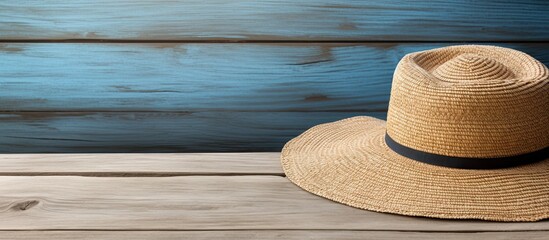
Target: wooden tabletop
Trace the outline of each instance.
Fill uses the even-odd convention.
[[[0,156],[0,239],[179,239],[183,238],[202,239],[281,239],[426,239],[484,239],[488,238],[509,239],[547,239],[549,235],[549,221],[529,223],[505,223],[478,221],[457,221],[401,216],[360,210],[330,201],[301,190],[286,179],[279,165],[279,153],[197,153],[193,154],[5,154]]]

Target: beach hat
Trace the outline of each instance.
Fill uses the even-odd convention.
[[[549,71],[542,63],[522,52],[502,47],[473,45],[464,45],[440,48],[408,54],[401,59],[394,73],[388,110],[387,121],[365,116],[359,116],[314,126],[286,144],[281,153],[281,163],[288,179],[308,192],[354,207],[375,211],[406,215],[453,219],[478,219],[500,221],[535,221],[549,217]]]

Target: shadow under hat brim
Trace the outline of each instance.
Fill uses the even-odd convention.
[[[288,142],[284,147],[281,154],[282,167],[288,179],[305,190],[328,199],[354,207],[374,211],[406,215],[452,219],[477,219],[499,221],[534,221],[549,218],[549,158],[535,163],[509,168],[482,170],[460,169],[443,167],[426,164],[401,156],[389,149],[384,140],[386,122],[372,117],[358,116],[315,126]]]

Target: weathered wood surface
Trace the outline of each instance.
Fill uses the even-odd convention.
[[[175,153],[119,154],[0,154],[0,176],[59,175],[104,176],[174,176],[197,175],[267,175],[284,176],[283,171],[278,160],[281,155],[277,152],[263,152],[259,153],[240,153],[236,154],[218,153],[193,153],[179,154]]]
[[[167,1],[145,0],[122,0],[118,1],[102,0],[75,0],[71,1],[57,0],[0,1],[0,39],[46,39],[75,39],[200,40],[305,40],[323,41],[344,40],[420,40],[454,41],[475,40],[494,41],[498,40],[549,41],[549,28],[547,28],[549,5],[546,0],[514,1],[507,0],[493,1],[442,0],[424,2],[387,0],[364,1],[360,0],[292,0],[261,0],[257,1],[237,0],[177,0]]]
[[[163,110],[190,111],[219,110],[226,111],[269,111],[376,110],[386,110],[392,72],[400,56],[408,51],[429,46],[415,45],[395,46],[380,44],[360,46],[332,44],[130,44],[3,44],[0,53],[0,110],[65,111],[159,111]]]
[[[213,239],[218,240],[232,240],[251,239],[272,240],[277,239],[300,240],[398,240],[404,239],[417,240],[441,239],[450,240],[461,240],[465,239],[470,240],[514,240],[518,239],[539,240],[546,240],[549,233],[549,231],[507,232],[473,232],[469,233],[465,232],[449,233],[424,232],[372,231],[337,231],[329,230],[325,231],[297,230],[264,230],[258,231],[248,230],[246,231],[137,231],[30,231],[5,231],[1,232],[0,239],[6,240],[21,239],[27,240],[40,239],[73,240],[74,239],[89,240],[119,240],[123,239],[142,240],[148,239],[155,240],[175,240],[186,239],[209,240]]]
[[[400,58],[406,53],[448,45],[440,43],[421,43],[393,44],[383,43],[349,44],[325,43],[299,44],[114,44],[4,43],[0,49],[0,152],[186,152],[209,151],[279,151],[286,141],[315,124],[358,115],[370,115],[384,119],[389,97],[393,71]],[[523,44],[498,44],[527,52],[549,65],[548,43]]]
[[[495,222],[438,220],[426,218],[419,218],[364,211],[330,201],[304,191],[294,185],[285,178],[278,176],[200,176],[154,177],[92,177],[70,176],[1,176],[0,181],[0,230],[114,230],[119,229],[134,230],[343,230],[416,231],[450,231],[454,232],[473,231],[520,231],[549,230],[549,221],[544,221],[529,223],[501,223]]]
[[[279,151],[284,143],[314,125],[359,115],[373,116],[382,119],[386,119],[386,112],[191,112],[38,112],[0,112],[0,153],[61,153],[78,152],[82,153],[101,152],[194,152],[253,151]]]
[[[69,44],[49,43],[31,44],[5,43],[0,45],[0,111],[260,111],[264,112],[285,111],[385,111],[387,107],[393,72],[399,60],[407,53],[449,45],[438,43],[390,44],[385,43],[351,44],[318,43],[314,44]],[[496,44],[525,51],[549,66],[549,43],[531,44]]]

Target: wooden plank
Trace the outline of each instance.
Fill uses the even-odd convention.
[[[549,221],[544,221],[529,223],[508,223],[481,221],[458,221],[411,217],[365,211],[336,203],[303,191],[283,177],[277,176],[195,176],[173,177],[116,177],[42,176],[2,176],[0,182],[0,230],[204,230],[359,230],[436,231],[468,232],[475,231],[526,231],[549,230]]]
[[[384,43],[352,44],[317,43],[313,44],[54,44],[13,44],[0,44],[0,111],[265,111],[385,111],[388,103],[393,71],[401,57],[411,52],[449,45],[437,43],[413,44]],[[525,51],[549,66],[549,43],[533,44],[496,44]]]
[[[0,154],[0,175],[68,175],[91,176],[171,176],[194,175],[267,175],[265,174],[284,176],[280,164],[280,152],[266,152],[264,153],[177,153],[123,154]]]
[[[389,51],[381,45],[354,46],[333,44],[308,45],[304,44],[280,45],[245,44],[78,44],[5,44],[0,59],[0,110],[55,111],[100,111],[104,110],[129,111],[273,111],[370,110],[386,110],[392,70],[398,61],[397,56],[403,49],[397,48]]]
[[[549,28],[547,28],[549,5],[545,0],[517,1],[505,0],[497,1],[439,0],[424,2],[408,2],[389,0],[318,0],[314,1],[298,0],[260,0],[256,1],[236,0],[175,0],[159,2],[155,0],[125,0],[121,1],[99,0],[75,0],[71,1],[51,0],[46,2],[40,0],[2,1],[0,5],[0,39],[115,39],[220,40],[405,40],[455,41],[474,40],[493,41],[498,40],[549,41]]]
[[[280,151],[284,143],[314,125],[359,115],[366,115],[386,119],[386,112],[174,112],[19,112],[0,113],[0,153],[98,153],[113,152],[123,153],[140,152],[195,152]]]
[[[23,239],[27,240],[38,239],[44,239],[71,240],[75,239],[114,240],[127,239],[140,240],[151,239],[158,240],[195,239],[200,240],[221,239],[226,240],[257,239],[272,240],[276,239],[301,240],[309,239],[314,240],[330,240],[334,239],[343,240],[398,240],[402,239],[419,240],[441,239],[452,240],[460,240],[464,239],[473,240],[483,240],[487,239],[496,240],[513,240],[518,239],[541,240],[546,240],[549,233],[548,231],[512,232],[499,232],[447,233],[425,232],[405,232],[383,231],[317,231],[295,230],[289,231],[275,230],[251,231],[246,231],[5,231],[1,232],[0,239],[12,240]]]

